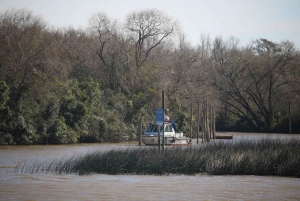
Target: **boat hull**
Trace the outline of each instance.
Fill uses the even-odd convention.
[[[179,137],[167,136],[164,141],[165,145],[176,145],[183,146],[191,144],[190,142],[190,138],[183,137]],[[146,145],[158,145],[158,136],[152,135],[143,135],[142,138],[143,143]],[[162,146],[163,141],[161,140],[163,139],[161,135],[160,138],[160,142]]]

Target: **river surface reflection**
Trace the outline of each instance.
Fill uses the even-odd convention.
[[[138,148],[135,141],[126,143],[114,144],[91,144],[69,145],[48,145],[26,146],[0,146],[0,200],[300,200],[300,178],[276,177],[248,176],[210,176],[198,175],[194,176],[176,175],[161,176],[133,175],[88,175],[88,176],[48,174],[36,174],[14,173],[14,168],[20,161],[27,160],[48,160],[60,158],[68,158],[72,156],[98,150],[121,149],[131,147]],[[234,135],[234,140],[241,139],[259,139],[263,135],[250,134],[245,138],[243,134],[229,133]],[[292,137],[300,139],[300,136],[286,135],[268,135],[268,137],[285,138]],[[192,146],[196,146],[195,139]]]

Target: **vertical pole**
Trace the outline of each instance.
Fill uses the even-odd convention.
[[[205,137],[207,143],[208,141],[208,126],[207,122],[208,124],[207,117],[207,101],[205,101],[204,109],[205,121]]]
[[[211,139],[214,139],[213,134],[214,136],[213,129],[213,107],[214,106],[210,105],[210,121],[211,135]]]
[[[206,99],[205,104],[205,113],[206,119],[205,117],[206,121],[206,139],[208,143],[210,140],[209,131],[209,127],[208,112],[208,102]]]
[[[191,102],[191,114],[190,127],[190,140],[192,143],[192,121],[193,109],[193,105]]]
[[[213,119],[213,139],[215,139],[216,133],[215,120],[215,114],[214,107],[212,107]]]
[[[202,124],[201,130],[202,134],[202,143],[206,142],[205,141],[204,136],[205,138],[204,132],[205,128],[204,117],[204,104],[202,104],[202,118],[201,116]]]
[[[162,103],[163,115],[164,113],[163,118],[162,134],[162,152],[164,152],[165,142],[165,115],[164,100],[164,91],[162,91]]]
[[[211,119],[212,119],[211,114],[211,106],[209,103],[208,108],[208,112],[209,126],[209,138],[212,139],[212,125],[211,122],[212,124]]]
[[[160,125],[156,125],[158,126],[158,150],[160,153],[160,145],[161,147],[160,138]]]
[[[139,146],[141,146],[142,134],[143,130],[142,132],[142,123],[143,119],[141,116],[138,129],[139,142]]]
[[[206,110],[206,102],[205,100],[204,107],[204,112],[203,110],[204,114],[204,123],[205,131],[204,129],[205,142],[207,142],[207,117],[206,113],[207,115]]]
[[[289,101],[289,134],[291,134],[291,101]]]
[[[198,101],[197,114],[197,146],[199,143],[199,137],[200,123],[200,104]]]

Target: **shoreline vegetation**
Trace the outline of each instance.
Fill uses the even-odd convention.
[[[111,18],[105,13],[97,11],[89,17],[87,29],[75,29],[71,27],[55,28],[45,22],[41,17],[26,9],[11,9],[0,13],[0,144],[8,145],[61,144],[121,142],[125,139],[137,140],[140,133],[139,126],[145,129],[147,122],[154,120],[156,110],[162,106],[161,91],[165,92],[164,109],[169,109],[166,113],[177,125],[177,131],[188,135],[200,128],[197,121],[202,115],[195,110],[204,109],[196,106],[208,102],[214,109],[215,125],[216,131],[229,132],[291,133],[300,133],[300,114],[298,106],[300,105],[300,51],[291,40],[271,41],[267,38],[255,38],[246,45],[242,45],[235,36],[227,38],[221,36],[211,37],[207,34],[199,34],[199,44],[194,46],[187,41],[178,21],[163,11],[152,8],[132,11],[121,21]]]
[[[202,144],[200,146],[180,147],[167,147],[163,153],[159,152],[156,146],[148,146],[132,148],[92,152],[77,156],[65,159],[56,159],[45,161],[38,160],[33,162],[29,161],[20,162],[13,170],[17,173],[46,173],[69,174],[87,175],[92,174],[102,174],[117,175],[121,174],[144,175],[166,175],[175,174],[194,175],[198,174],[215,175],[247,175],[270,176],[277,176],[300,177],[300,141],[296,139],[286,139],[288,140],[266,138],[259,140],[251,140],[249,139],[237,142],[218,141]]]

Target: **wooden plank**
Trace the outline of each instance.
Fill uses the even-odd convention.
[[[233,139],[233,135],[218,135],[214,137],[216,138],[214,139]]]

